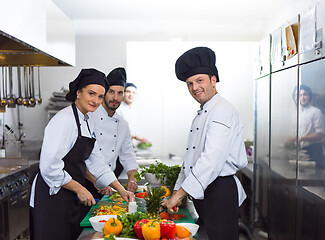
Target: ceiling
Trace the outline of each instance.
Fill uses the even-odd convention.
[[[68,17],[74,21],[75,29],[77,35],[106,35],[147,36],[164,36],[170,39],[191,40],[225,40],[256,41],[260,40],[269,33],[312,5],[318,0],[222,0],[138,0],[52,0]]]

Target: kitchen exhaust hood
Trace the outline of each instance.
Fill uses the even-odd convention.
[[[0,65],[5,66],[33,65],[42,66],[71,66],[71,65],[44,52],[16,38],[0,30]]]

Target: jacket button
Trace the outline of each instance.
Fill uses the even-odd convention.
[[[103,120],[103,118],[100,119]]]
[[[102,133],[99,134],[102,135]]]
[[[199,130],[199,128],[196,129]]]
[[[192,130],[189,131],[192,132]]]
[[[193,149],[195,149],[195,146],[193,146]]]
[[[117,123],[119,121],[116,120],[115,122]]]
[[[111,151],[114,152],[114,150]]]
[[[185,169],[185,167],[182,168]]]
[[[189,148],[186,148],[187,151]]]
[[[111,164],[109,164],[109,167],[111,167]]]
[[[208,110],[205,110],[205,114],[207,111]]]
[[[100,148],[99,150],[101,151],[103,149]]]
[[[116,135],[113,136],[116,137]]]
[[[190,166],[190,170],[191,169],[194,167]]]

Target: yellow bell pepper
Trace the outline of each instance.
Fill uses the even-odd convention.
[[[155,220],[149,220],[149,222],[148,223],[143,225],[142,228],[142,233],[145,240],[153,240],[161,237],[160,229],[160,225],[157,219],[153,219]]]
[[[166,198],[170,196],[171,194],[171,192],[169,188],[165,186],[161,186],[161,188],[165,190],[165,193],[163,197],[162,195],[162,198]]]

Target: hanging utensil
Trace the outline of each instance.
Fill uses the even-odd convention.
[[[3,84],[4,80],[4,66],[2,66],[1,72],[2,80],[1,81],[2,89],[0,89],[0,104],[2,108],[4,106],[6,105],[3,105],[2,100],[2,96],[1,95],[4,93],[2,93],[4,86]]]
[[[34,80],[34,68],[32,65],[30,68],[30,76],[29,83],[30,95],[29,104],[32,108],[33,107],[36,105],[35,93]]]
[[[9,66],[9,93],[8,104],[8,108],[14,108],[16,107],[16,103],[15,99],[13,95],[13,77],[12,66]]]
[[[37,101],[39,105],[40,104],[42,103],[41,93],[40,80],[40,66],[38,66],[38,83],[39,93],[39,97]]]
[[[18,84],[18,95],[19,95],[17,99],[16,100],[17,105],[21,105],[23,104],[23,100],[21,88],[21,71],[20,66],[17,66],[17,70]]]
[[[0,81],[0,112],[5,112],[6,110],[5,105],[2,105],[2,99],[1,94],[2,96],[1,89],[2,81]],[[4,69],[2,66],[1,72],[2,80],[4,77]]]
[[[3,88],[3,98],[1,100],[1,104],[2,106],[6,106],[7,104],[7,98],[6,89],[7,89],[6,87],[7,83],[6,85],[7,79],[7,73],[6,69],[7,71],[6,67],[4,67],[2,68],[3,74],[2,82]]]
[[[29,77],[27,66],[24,66],[24,85],[25,95],[23,100],[23,104],[24,106],[28,106],[29,104],[29,99],[28,95],[29,97],[28,88],[28,75]]]

